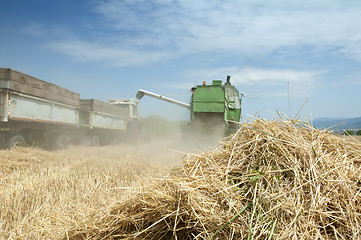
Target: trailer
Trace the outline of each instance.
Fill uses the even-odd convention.
[[[94,99],[80,99],[79,118],[79,129],[86,129],[81,136],[81,142],[93,146],[113,144],[132,139],[132,134],[136,134],[131,126],[136,120],[138,116],[137,109],[138,101],[125,99],[113,100],[109,100],[109,102],[104,102]]]
[[[137,100],[124,100],[120,101],[104,102],[94,99],[81,99],[79,94],[56,85],[33,77],[9,68],[0,68],[0,146],[3,148],[12,148],[17,146],[38,145],[54,149],[66,148],[70,144],[74,143],[78,144],[83,143],[90,145],[110,144],[121,140],[128,137],[130,132],[129,127],[137,118]]]

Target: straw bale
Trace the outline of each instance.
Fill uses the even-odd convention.
[[[140,193],[131,198],[102,210],[88,217],[85,225],[67,231],[65,239],[249,239],[361,239],[360,225],[361,221],[361,142],[344,139],[326,131],[315,129],[308,124],[290,120],[269,121],[258,119],[251,123],[244,124],[237,133],[225,140],[214,150],[184,159],[184,165],[177,171],[146,188]]]

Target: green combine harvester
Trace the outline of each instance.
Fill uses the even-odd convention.
[[[223,85],[222,80],[213,80],[212,85],[207,85],[204,81],[202,85],[198,85],[191,88],[192,95],[190,104],[181,102],[164,96],[140,89],[135,97],[140,100],[145,95],[159,99],[186,108],[190,110],[190,119],[192,128],[207,132],[209,131],[221,129],[227,135],[237,130],[238,129],[241,116],[241,97],[238,90],[230,83],[230,76],[227,76],[226,82]]]

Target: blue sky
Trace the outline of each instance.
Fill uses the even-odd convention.
[[[277,111],[288,116],[294,116],[307,101],[301,112],[301,118],[314,119],[320,117],[359,117],[361,101],[361,1],[351,0],[286,1],[248,0],[223,1],[219,0],[76,0],[5,0],[1,2],[0,29],[0,67],[9,67],[61,86],[80,94],[82,98],[93,98],[105,101],[111,98],[134,98],[138,89],[145,89],[188,103],[190,98],[190,88],[205,81],[209,83],[214,79],[225,79],[227,75],[232,75],[231,81],[245,96],[242,104],[244,120],[254,115],[271,119]],[[168,116],[170,120],[187,119],[188,110],[146,96],[139,103],[140,116],[155,115]]]

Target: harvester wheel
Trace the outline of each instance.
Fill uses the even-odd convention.
[[[16,134],[10,137],[9,138],[6,143],[6,147],[9,149],[13,149],[19,147],[24,147],[26,144],[24,139],[20,134]]]

